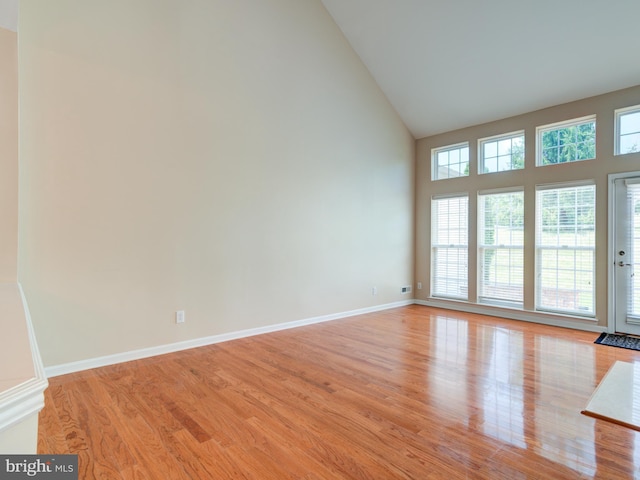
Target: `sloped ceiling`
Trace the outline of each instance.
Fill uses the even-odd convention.
[[[0,0],[0,27],[3,28],[14,31],[17,31],[18,17],[18,12],[19,0]]]
[[[322,0],[325,6],[416,138],[461,128],[640,84],[640,1],[636,0],[347,0]]]
[[[640,0],[321,0],[414,136],[418,138],[498,119],[640,84]],[[0,27],[17,31],[19,0],[0,0]]]

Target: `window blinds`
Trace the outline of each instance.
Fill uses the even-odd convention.
[[[537,191],[536,206],[536,251],[537,273],[536,303],[538,309],[590,316],[594,315],[595,305],[595,185],[581,185],[568,187],[541,189]]]
[[[524,196],[522,191],[506,193],[484,194],[479,196],[478,248],[480,266],[479,281],[479,299],[480,303],[503,304],[522,307],[523,297],[524,265],[523,247],[524,243]]]
[[[468,195],[454,197],[438,198],[432,199],[432,295],[454,298],[467,299],[468,293]]]

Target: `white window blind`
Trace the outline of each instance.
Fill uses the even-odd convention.
[[[507,193],[481,194],[479,198],[478,245],[480,266],[478,292],[480,303],[503,304],[507,306],[522,307],[523,302],[524,260],[523,254],[524,240],[524,196],[522,190]]]
[[[539,189],[536,196],[536,258],[537,270],[536,309],[589,316],[594,316],[595,305],[595,185],[582,185],[557,188]]]
[[[468,195],[432,199],[432,288],[431,295],[436,296],[463,299],[467,299],[468,293]]]

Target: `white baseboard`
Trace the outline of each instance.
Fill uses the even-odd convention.
[[[45,371],[43,367],[26,299],[21,285],[17,282],[15,291],[8,298],[3,298],[3,302],[15,303],[20,305],[24,318],[10,318],[13,322],[24,321],[29,339],[34,375],[23,382],[5,391],[0,391],[0,433],[26,421],[37,415],[44,406],[44,392],[48,385]],[[35,434],[37,435],[37,428]]]
[[[343,312],[272,325],[194,339],[186,341],[152,347],[82,360],[48,367],[44,369],[47,378],[81,371],[169,353],[228,341],[262,334],[350,317],[414,304],[414,299],[402,301]]]
[[[606,327],[599,326],[592,320],[581,321],[577,319],[565,318],[560,315],[554,315],[537,312],[532,312],[482,305],[432,300],[427,301],[414,299],[413,299],[332,314],[272,325],[237,331],[180,342],[99,357],[44,368],[47,378],[81,371],[155,356],[267,333],[366,314],[414,304],[457,311],[487,315],[554,326],[600,333],[606,331]]]

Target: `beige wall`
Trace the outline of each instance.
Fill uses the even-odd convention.
[[[21,2],[20,31],[21,170],[19,276],[28,299],[45,366],[49,366],[163,344],[403,300],[399,286],[413,282],[413,193],[414,140],[318,0],[204,1],[97,0],[28,0]],[[186,310],[186,324],[174,325],[174,311]]]
[[[20,454],[37,454],[38,432],[38,413],[36,412],[8,429],[0,432],[0,451],[3,455]]]
[[[416,292],[416,298],[425,301],[429,300],[430,284],[430,200],[433,195],[456,192],[469,194],[469,212],[477,212],[477,192],[484,190],[514,186],[524,186],[525,207],[525,310],[534,310],[534,288],[533,273],[535,269],[534,248],[526,248],[535,244],[534,206],[536,185],[577,180],[595,180],[597,194],[596,221],[596,311],[597,323],[601,326],[607,326],[607,202],[608,174],[631,171],[640,171],[640,153],[614,157],[614,109],[640,104],[640,86],[519,116],[422,139],[417,142],[416,187],[417,191],[416,208],[416,282],[422,282],[424,288]],[[577,163],[542,167],[535,167],[535,130],[537,126],[573,119],[593,114],[597,115],[596,159]],[[478,139],[511,132],[525,130],[525,169],[494,174],[477,175],[476,148]],[[431,182],[431,149],[464,141],[470,142],[470,176]],[[475,215],[470,215],[469,275],[470,281],[469,298],[476,298],[477,258],[475,252],[477,235]]]
[[[0,28],[0,282],[15,282],[17,277],[18,204],[18,75],[17,52],[17,33]]]

